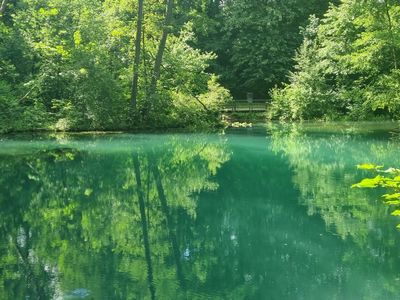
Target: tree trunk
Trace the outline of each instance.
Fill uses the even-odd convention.
[[[7,6],[9,0],[3,0],[0,7],[0,15],[4,14],[5,10],[6,10]]]
[[[392,20],[389,9],[388,1],[386,0],[384,0],[385,7],[385,11],[388,23],[389,32],[391,40],[391,47],[394,65],[394,69],[396,69],[397,71],[398,66],[397,62],[396,49],[394,40],[393,29],[393,25]]]
[[[138,0],[138,15],[136,31],[135,51],[134,66],[134,70],[132,83],[131,98],[131,105],[136,108],[137,100],[138,86],[139,70],[140,62],[141,46],[141,42],[143,18],[143,0]]]
[[[173,16],[173,8],[174,4],[173,0],[167,0],[167,9],[166,13],[164,26],[156,57],[150,86],[150,96],[152,96],[155,92],[158,80],[160,76],[160,72],[163,56],[165,50],[167,38],[170,31],[170,27],[172,22]]]

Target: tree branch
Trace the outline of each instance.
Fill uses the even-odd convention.
[[[10,0],[3,0],[0,7],[0,15],[3,15],[7,7],[8,1]]]

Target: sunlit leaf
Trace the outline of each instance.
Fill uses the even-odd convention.
[[[374,188],[378,186],[381,182],[383,178],[383,177],[379,175],[374,178],[368,178],[364,179],[360,182],[356,184],[352,185],[352,188]]]
[[[82,39],[81,34],[82,33],[78,30],[74,32],[73,37],[75,46],[78,47],[80,46]]]
[[[389,188],[398,188],[400,183],[399,181],[396,181],[392,179],[385,178],[380,182],[381,186]]]
[[[362,164],[358,165],[357,166],[358,169],[367,170],[377,170],[383,168],[383,166],[382,165],[378,165],[365,163],[366,164]]]
[[[85,188],[84,195],[89,197],[93,192],[93,190],[89,188],[87,188],[86,190]]]
[[[70,160],[74,160],[75,156],[73,153],[69,152],[68,151],[65,155],[67,159],[68,158]]]
[[[400,205],[400,200],[393,200],[389,201],[386,201],[385,204],[390,205]]]
[[[400,193],[396,193],[392,194],[385,194],[381,197],[383,197],[387,200],[398,199],[400,199]]]

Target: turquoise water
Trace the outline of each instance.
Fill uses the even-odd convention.
[[[400,131],[397,123],[344,123],[327,125],[269,125],[243,129],[231,129],[219,134],[137,134],[0,136],[0,299],[400,299],[400,232],[395,228],[400,219],[390,215],[392,208],[385,206],[379,198],[384,190],[350,189],[352,184],[371,174],[357,169],[355,165],[368,162],[400,167]]]

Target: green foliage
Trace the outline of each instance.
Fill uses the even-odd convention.
[[[286,80],[287,73],[293,66],[292,58],[296,49],[301,43],[300,26],[305,26],[309,15],[313,13],[320,15],[326,11],[328,2],[319,0],[308,1],[300,0],[278,1],[261,1],[245,0],[241,1],[212,1],[208,15],[211,20],[206,27],[200,25],[199,34],[200,38],[199,45],[218,54],[218,59],[213,68],[221,77],[222,82],[227,85],[236,98],[244,99],[247,92],[254,92],[256,97],[265,98],[266,91]]]
[[[207,83],[207,89],[202,93],[198,95],[192,96],[182,93],[174,93],[172,97],[173,101],[173,110],[172,119],[173,123],[170,125],[183,124],[180,126],[192,128],[212,127],[213,124],[220,122],[220,118],[219,113],[222,107],[232,100],[232,98],[228,90],[218,84],[214,75]]]
[[[385,188],[390,190],[390,193],[386,194],[382,196],[384,203],[391,206],[400,207],[400,169],[390,168],[386,170],[381,170],[383,166],[378,166],[371,164],[364,164],[357,167],[361,169],[377,172],[381,174],[373,178],[366,178],[362,180],[358,183],[352,185],[352,188],[375,188],[380,187]],[[395,209],[390,215],[396,216],[400,216],[400,209]],[[400,229],[400,224],[396,227]]]
[[[331,7],[323,18],[319,20],[328,7],[327,1],[318,0],[262,1],[178,1],[174,7],[172,21],[165,27],[165,4],[159,1],[145,1],[140,60],[133,71],[133,60],[138,57],[134,50],[138,3],[132,0],[74,0],[66,2],[59,0],[21,0],[10,3],[0,19],[0,76],[3,113],[0,122],[0,132],[41,129],[64,130],[100,130],[129,129],[141,127],[171,127],[214,126],[220,123],[218,109],[232,97],[217,81],[228,87],[237,98],[244,98],[246,92],[253,91],[256,98],[264,98],[266,91],[272,89],[271,118],[288,119],[333,119],[341,117],[360,119],[380,115],[398,117],[400,110],[399,102],[400,9],[397,1],[363,1],[347,0]],[[133,72],[139,73],[137,103],[130,106]],[[159,74],[156,67],[158,53],[166,32],[167,37]],[[290,82],[279,89],[282,82],[286,82],[290,70]],[[294,67],[292,59],[298,47]]]
[[[164,72],[160,79],[162,88],[159,88],[156,100],[153,104],[153,113],[150,117],[156,122],[160,123],[167,127],[209,127],[219,123],[219,111],[226,103],[232,100],[228,90],[219,85],[216,76],[211,74],[206,71],[210,63],[215,57],[214,53],[203,52],[189,45],[195,38],[191,28],[192,24],[188,22],[178,36],[171,37],[167,46],[167,51],[164,60]]]
[[[10,86],[4,81],[0,81],[0,124],[4,124],[0,129],[0,133],[5,132],[17,126],[15,123],[18,118],[18,104],[16,100],[14,95],[12,94]]]
[[[290,119],[332,119],[336,118],[363,119],[373,116],[383,115],[396,118],[399,114],[399,84],[398,57],[400,53],[400,26],[399,22],[400,4],[396,1],[363,1],[347,0],[336,6],[331,6],[327,14],[321,20],[311,17],[309,25],[303,33],[304,37],[303,45],[299,49],[296,58],[296,71],[290,75],[290,83],[280,89],[275,89],[272,93],[273,103],[269,118]]]
[[[363,170],[376,170],[384,168],[382,167],[384,166],[379,166],[372,164],[365,163],[363,164],[357,165],[357,168]]]
[[[215,112],[219,111],[223,107],[228,103],[233,101],[230,92],[219,84],[216,76],[212,76],[209,80],[207,84],[207,91],[203,93],[199,96],[199,100],[210,110],[212,110]]]
[[[176,22],[168,39],[157,90],[155,96],[150,93],[149,88],[154,62],[161,33],[164,15],[162,3],[155,1],[146,1],[144,26],[143,57],[140,67],[139,94],[139,102],[137,110],[131,108],[129,103],[131,88],[134,39],[133,35],[137,5],[136,1],[126,0],[109,1],[75,0],[66,2],[59,0],[22,0],[18,4],[9,6],[4,17],[0,17],[0,52],[2,59],[0,63],[1,101],[3,107],[0,128],[2,132],[21,130],[49,129],[60,130],[103,130],[124,129],[140,127],[163,127],[168,126],[179,127],[202,122],[196,122],[197,117],[209,118],[208,122],[212,127],[219,122],[218,118],[202,115],[195,111],[185,110],[191,122],[174,118],[182,113],[175,111],[174,98],[176,93],[187,102],[194,102],[193,98],[207,93],[208,83],[213,76],[206,71],[211,60],[216,59],[214,54],[196,49],[191,46],[195,38],[191,29],[190,21],[195,4],[185,8],[179,4],[176,8],[178,13],[186,13],[183,18],[176,16]],[[17,124],[7,120],[19,120]],[[221,99],[214,99],[218,104]]]

